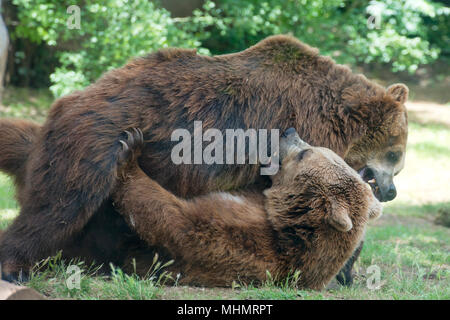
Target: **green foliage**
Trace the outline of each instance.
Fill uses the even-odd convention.
[[[355,1],[333,0],[329,1],[313,0],[246,0],[222,0],[217,7],[213,1],[207,1],[202,10],[197,10],[194,15],[195,24],[209,27],[209,38],[205,45],[215,53],[226,51],[240,51],[269,35],[283,33],[290,33],[308,44],[320,48],[322,53],[333,56],[338,62],[352,64],[359,63],[390,64],[393,72],[406,70],[414,72],[420,64],[427,64],[438,58],[441,48],[448,44],[448,32],[438,33],[437,30],[448,31],[448,19],[450,9],[427,0],[409,0],[367,1],[359,0]],[[374,17],[368,22],[370,16]]]
[[[194,24],[210,27],[206,43],[213,53],[231,52],[240,51],[266,37],[270,35],[291,33],[303,41],[312,45],[319,45],[324,53],[331,52],[330,46],[335,45],[337,28],[342,18],[338,10],[345,5],[343,1],[337,0],[326,1],[318,0],[303,0],[299,1],[287,0],[248,0],[244,1],[234,0],[222,0],[218,6],[213,1],[207,1],[201,10],[194,11]]]
[[[367,8],[367,13],[371,15],[380,17],[380,30],[374,29],[369,31],[358,44],[351,47],[354,49],[355,54],[359,55],[364,63],[379,62],[392,64],[393,71],[402,71],[406,69],[412,73],[417,69],[420,64],[426,64],[435,60],[439,55],[441,49],[437,46],[433,45],[429,36],[429,27],[425,23],[426,19],[432,19],[436,18],[436,21],[444,17],[448,17],[450,13],[450,9],[426,0],[390,0],[386,1],[371,1],[371,3]],[[436,38],[448,38],[448,35],[441,35]],[[439,43],[439,39],[435,39]]]
[[[449,59],[450,9],[440,2],[429,0],[353,0],[222,0],[218,1],[206,0],[202,9],[195,10],[190,18],[173,18],[168,11],[149,0],[107,0],[103,1],[87,0],[80,2],[81,16],[81,29],[68,29],[67,22],[74,13],[68,13],[67,8],[74,3],[68,0],[57,1],[41,0],[12,0],[17,7],[18,25],[12,29],[12,39],[27,39],[40,46],[38,52],[45,46],[49,56],[56,56],[59,62],[50,77],[53,92],[57,97],[83,87],[97,79],[103,72],[121,66],[130,58],[143,55],[154,50],[170,46],[196,48],[202,53],[220,54],[240,51],[273,34],[292,34],[306,43],[319,48],[323,54],[332,56],[337,62],[349,64],[366,64],[374,66],[387,65],[394,73],[405,70],[414,73],[420,65],[430,64],[437,59]],[[49,70],[44,66],[32,66],[27,65],[28,70],[19,67],[16,72],[26,74],[36,70]],[[16,59],[23,60],[23,51],[16,52]],[[372,23],[368,22],[369,17],[375,17]]]
[[[107,0],[102,2],[91,0],[84,1],[81,10],[80,29],[69,29],[66,24],[70,15],[66,11],[72,2],[67,0],[50,3],[46,0],[14,0],[14,4],[20,7],[19,16],[20,24],[15,30],[15,37],[26,37],[38,43],[44,41],[50,46],[55,46],[63,49],[58,52],[60,65],[50,77],[53,84],[51,90],[57,97],[85,86],[97,79],[103,72],[123,65],[130,58],[143,55],[159,48],[170,47],[182,47],[197,48],[201,44],[192,35],[185,31],[182,23],[178,23],[172,18],[167,10],[158,7],[153,3],[146,0]]]

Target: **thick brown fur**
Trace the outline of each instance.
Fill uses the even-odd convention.
[[[109,263],[121,266],[130,254],[130,249],[136,256],[141,251],[151,250],[143,242],[138,239],[134,231],[129,228],[123,219],[113,208],[110,202],[106,202],[82,230],[69,241],[59,248],[63,253],[63,257],[68,259],[81,258],[89,265],[93,263],[102,266],[101,271],[106,272],[110,271]],[[31,121],[16,119],[0,119],[0,170],[8,174],[14,179],[16,190],[16,198],[21,206],[25,183],[33,183],[25,180],[27,160],[41,131],[41,125]],[[11,280],[6,275],[5,280]],[[1,229],[0,236],[4,233]]]
[[[214,193],[186,200],[178,197],[163,188],[142,171],[136,161],[125,167],[120,183],[114,195],[115,205],[124,216],[130,225],[149,246],[164,249],[164,255],[174,259],[174,264],[167,268],[175,275],[180,274],[179,283],[185,285],[208,286],[230,286],[235,281],[258,284],[266,280],[267,271],[281,282],[295,271],[300,271],[298,287],[320,290],[324,288],[350,257],[362,239],[367,221],[381,215],[381,206],[368,186],[355,171],[329,149],[284,143],[287,149],[284,153],[281,169],[273,178],[273,185],[262,194],[244,192],[224,193]],[[138,261],[140,266],[147,264],[148,269],[152,263],[152,259]]]
[[[16,272],[70,244],[96,214],[104,214],[111,209],[109,197],[116,183],[117,159],[121,146],[117,141],[123,131],[131,127],[143,128],[146,143],[139,163],[146,174],[177,196],[191,197],[217,190],[230,190],[255,186],[259,177],[259,168],[255,165],[176,165],[170,160],[171,148],[176,143],[169,140],[174,129],[185,128],[192,132],[194,119],[202,121],[204,129],[213,128],[224,130],[228,128],[285,129],[293,126],[303,139],[311,144],[330,148],[350,162],[354,169],[362,169],[374,155],[383,156],[388,148],[396,147],[404,151],[406,140],[406,112],[403,104],[408,90],[404,85],[396,85],[386,90],[360,75],[355,75],[346,67],[335,64],[329,57],[318,56],[318,51],[289,36],[273,36],[246,50],[235,54],[211,57],[197,55],[195,51],[182,49],[166,49],[132,61],[123,67],[109,72],[91,86],[61,98],[55,102],[28,158],[25,178],[26,184],[20,192],[21,213],[5,233],[0,245],[0,259],[6,273]]]

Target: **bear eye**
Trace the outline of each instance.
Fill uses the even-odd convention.
[[[304,157],[309,150],[310,152],[310,149],[306,149],[301,151],[300,151],[297,156],[297,161],[301,161]]]
[[[392,163],[396,163],[399,159],[400,156],[399,153],[392,152],[388,152],[386,158],[387,156],[388,161]]]

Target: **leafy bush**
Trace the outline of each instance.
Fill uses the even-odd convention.
[[[197,10],[194,15],[194,23],[209,31],[209,38],[204,44],[215,53],[237,51],[241,50],[271,34],[290,33],[306,43],[320,48],[322,53],[333,56],[338,62],[351,64],[360,63],[389,64],[394,72],[406,70],[414,72],[420,64],[427,64],[438,58],[440,51],[448,41],[448,32],[438,33],[437,30],[449,30],[448,18],[450,11],[448,7],[426,0],[404,0],[370,1],[318,0],[225,0],[219,1],[220,5],[208,0],[202,10]]]
[[[66,9],[74,3],[68,0],[55,1],[43,0],[12,0],[17,7],[18,24],[13,30],[12,38],[28,39],[34,43],[47,45],[49,56],[56,55],[59,62],[50,76],[52,93],[58,96],[83,87],[97,79],[105,71],[123,65],[129,59],[167,46],[198,48],[201,53],[219,54],[240,51],[273,34],[290,33],[306,43],[319,48],[323,54],[332,56],[337,62],[349,64],[367,64],[373,66],[387,65],[394,72],[406,70],[413,74],[420,65],[428,64],[438,59],[450,59],[448,46],[450,30],[449,21],[450,9],[437,1],[425,0],[391,0],[379,1],[353,0],[225,0],[206,0],[202,9],[196,10],[190,18],[173,18],[168,11],[148,0],[107,0],[103,1],[85,0],[79,2],[81,13],[81,29],[70,29],[66,26],[69,15]],[[43,66],[33,65],[34,70],[49,70]],[[373,23],[368,23],[368,17],[376,17]],[[18,67],[18,73],[27,71]]]
[[[80,29],[68,29],[67,20],[70,16],[66,11],[72,2],[67,0],[50,3],[46,0],[14,0],[14,4],[20,7],[19,16],[20,24],[15,30],[15,35],[19,37],[26,37],[38,43],[44,40],[48,45],[59,47],[58,54],[60,65],[50,77],[53,84],[50,89],[57,97],[81,88],[94,81],[105,71],[123,65],[130,58],[143,55],[156,49],[170,46],[196,48],[200,46],[200,42],[187,32],[182,24],[175,21],[167,10],[159,8],[153,3],[146,0],[108,0],[104,1],[86,0],[80,5],[81,13]],[[207,54],[207,49],[201,51]]]

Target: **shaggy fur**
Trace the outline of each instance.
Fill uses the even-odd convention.
[[[347,160],[354,169],[362,169],[375,154],[383,156],[392,145],[390,141],[395,133],[395,146],[404,151],[406,140],[406,113],[403,103],[407,95],[407,88],[397,84],[387,90],[335,63],[328,57],[319,56],[316,50],[288,36],[273,36],[242,52],[214,57],[198,56],[194,50],[166,49],[132,61],[123,67],[109,72],[94,84],[84,89],[61,98],[54,103],[28,157],[24,187],[20,191],[21,213],[5,233],[0,244],[0,258],[5,274],[12,274],[72,243],[96,214],[103,215],[112,210],[109,197],[116,183],[117,161],[121,146],[117,141],[124,130],[133,127],[142,128],[146,141],[140,163],[144,172],[166,189],[180,197],[191,197],[217,190],[228,190],[256,186],[262,191],[258,165],[174,165],[169,158],[174,142],[170,142],[170,136],[174,129],[187,128],[192,132],[193,120],[202,120],[204,129],[249,128],[284,129],[293,126],[304,140],[314,145],[328,147]]]
[[[292,143],[294,132],[289,136],[285,136],[281,144],[282,168],[273,178],[273,185],[262,193],[214,193],[186,200],[172,194],[146,175],[135,161],[125,168],[123,177],[114,195],[115,205],[124,216],[132,228],[151,246],[165,249],[174,260],[174,264],[168,268],[174,274],[181,274],[179,284],[203,286],[230,286],[234,280],[248,283],[260,283],[266,280],[267,270],[280,281],[296,270],[300,270],[299,287],[319,290],[325,287],[349,258],[361,240],[368,219],[378,217],[381,213],[381,206],[367,185],[354,170],[329,149],[312,147],[305,143]],[[147,269],[153,261],[148,260]]]

